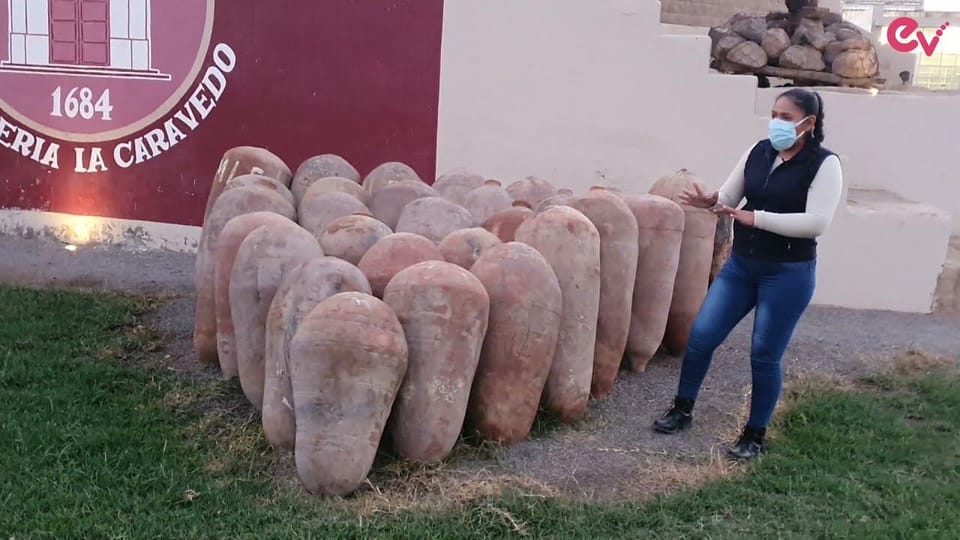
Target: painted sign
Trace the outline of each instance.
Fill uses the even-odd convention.
[[[910,17],[898,17],[891,22],[887,30],[887,40],[891,47],[900,52],[913,52],[919,45],[926,56],[932,56],[936,49],[944,32],[950,24],[949,20],[940,26],[933,37],[929,38],[919,29],[920,25],[918,21]]]
[[[77,173],[95,173],[138,165],[171,149],[208,116],[226,89],[227,76],[236,67],[237,57],[228,44],[218,44],[214,49],[213,64],[192,92],[187,105],[143,136],[115,143],[106,149],[96,144],[76,145],[73,155],[61,155],[61,147],[49,138],[85,143],[94,143],[122,138],[161,119],[192,87],[209,47],[214,15],[214,0],[153,1],[149,0],[7,0],[8,58],[0,62],[0,106],[20,127],[0,118],[0,144],[54,170],[68,165]]]
[[[434,175],[442,0],[397,0],[389,6],[345,0],[218,0],[0,0],[0,206],[198,225],[216,166],[226,149],[240,145],[264,146],[285,159],[292,170],[312,154],[339,153],[363,172],[384,161],[405,161],[428,179]]]

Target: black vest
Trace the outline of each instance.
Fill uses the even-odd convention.
[[[823,161],[834,153],[821,146],[807,142],[797,155],[770,172],[778,153],[768,139],[758,142],[748,156],[744,169],[744,196],[747,200],[743,210],[761,210],[779,213],[805,213],[808,190]],[[817,239],[788,237],[755,228],[745,226],[735,221],[733,251],[741,255],[775,261],[808,261],[816,258]]]

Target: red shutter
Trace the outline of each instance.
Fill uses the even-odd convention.
[[[85,65],[109,66],[109,0],[80,0],[80,62]]]
[[[76,65],[79,61],[79,34],[78,30],[79,12],[79,0],[50,0],[50,32],[51,62],[57,64],[65,64]]]
[[[57,64],[103,66],[109,66],[109,0],[50,0],[50,32],[51,62]]]

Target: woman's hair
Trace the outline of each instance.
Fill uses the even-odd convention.
[[[799,108],[804,111],[805,115],[811,115],[815,116],[815,124],[813,129],[810,134],[811,141],[819,146],[825,139],[823,124],[824,118],[823,104],[821,96],[816,91],[810,91],[800,88],[792,88],[779,95],[778,98],[785,97],[789,99]]]

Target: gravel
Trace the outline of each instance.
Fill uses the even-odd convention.
[[[468,459],[455,465],[465,470],[482,468],[490,472],[526,478],[570,497],[594,500],[612,500],[652,494],[702,472],[706,463],[734,437],[745,415],[749,389],[749,348],[752,316],[748,316],[719,348],[696,408],[694,429],[671,437],[653,433],[649,424],[669,406],[678,380],[679,358],[656,357],[645,373],[636,375],[623,372],[613,392],[604,401],[592,403],[587,418],[577,426],[560,426],[512,447],[498,451],[495,458],[481,461]],[[168,299],[146,322],[166,337],[163,366],[186,379],[203,382],[218,378],[216,371],[197,365],[192,352],[194,255],[170,252],[138,252],[105,246],[81,247],[75,252],[66,251],[64,245],[48,239],[0,236],[0,282],[27,286],[74,287],[155,295]],[[895,355],[914,350],[937,356],[960,357],[960,319],[953,315],[925,315],[812,306],[801,321],[784,359],[788,381],[817,375],[848,380],[887,365]],[[699,473],[683,474],[684,463]]]

